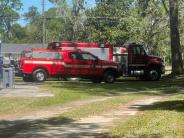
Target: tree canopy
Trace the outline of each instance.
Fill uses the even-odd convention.
[[[46,42],[57,41],[70,41],[93,42],[98,42],[102,43],[109,42],[115,45],[121,45],[125,43],[134,42],[143,44],[150,50],[152,54],[163,56],[168,64],[174,63],[173,68],[174,73],[180,74],[183,69],[182,53],[184,50],[184,9],[182,8],[184,4],[182,0],[96,0],[96,4],[93,6],[88,6],[88,0],[71,0],[70,2],[67,0],[48,0],[56,5],[44,12],[44,16],[46,23],[45,27],[46,33]],[[1,37],[4,42],[19,43],[41,43],[43,36],[42,30],[43,18],[42,13],[39,12],[37,8],[33,6],[29,8],[28,12],[24,13],[23,18],[28,22],[24,27],[16,22],[20,16],[18,12],[22,5],[20,0],[0,0],[0,16],[1,20],[0,25],[0,31]]]

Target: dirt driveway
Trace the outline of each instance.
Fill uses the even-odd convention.
[[[43,93],[41,89],[40,90],[38,86],[42,84],[36,83],[30,83],[20,82],[16,82],[16,83],[14,87],[15,88],[9,89],[2,89],[1,88],[0,93],[1,98],[2,96],[9,97],[13,96],[20,97],[47,97],[54,96],[53,94],[48,91],[49,92],[45,92]]]
[[[31,114],[20,117],[17,117],[9,119],[8,118],[0,121],[0,137],[5,138],[23,138],[27,137],[32,138],[86,138],[99,136],[104,133],[108,132],[109,128],[113,126],[118,119],[122,119],[126,120],[130,116],[137,115],[140,111],[139,109],[143,106],[154,104],[156,102],[161,100],[163,97],[156,97],[151,97],[144,99],[131,102],[125,105],[120,106],[119,109],[109,111],[98,116],[94,116],[83,118],[78,119],[80,120],[73,120],[69,118],[63,118],[63,120],[57,120],[56,118],[50,119],[51,117],[55,117],[59,115],[72,109],[85,104],[94,102],[107,100],[113,97],[102,97],[98,99],[94,99],[86,101],[82,101],[71,103],[68,105],[63,106],[41,111],[31,113]],[[65,123],[63,123],[64,119]]]

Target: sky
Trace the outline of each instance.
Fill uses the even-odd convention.
[[[25,12],[29,10],[27,9],[32,6],[34,6],[38,7],[38,8],[41,12],[42,6],[42,0],[22,0],[23,5],[21,11],[21,12]],[[45,9],[47,9],[53,6],[48,0],[45,0]]]
[[[22,0],[23,5],[20,11],[19,11],[22,16],[25,12],[27,12],[29,8],[29,7],[33,6],[37,7],[40,12],[42,11],[42,0]],[[54,5],[47,0],[45,0],[45,11],[54,6]],[[25,26],[27,22],[23,19],[21,19],[17,22],[19,23],[23,26]]]
[[[22,0],[23,5],[20,11],[19,11],[22,16],[25,12],[27,12],[29,7],[33,6],[37,7],[40,12],[42,11],[42,0]],[[50,8],[54,6],[54,5],[47,0],[43,0],[45,1],[45,11],[46,11]],[[87,0],[87,4],[90,8],[91,7],[95,5],[95,0]],[[23,26],[25,26],[27,22],[23,19],[21,19],[17,22]],[[72,0],[67,0],[70,1]]]

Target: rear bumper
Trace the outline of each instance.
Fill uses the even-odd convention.
[[[17,68],[17,75],[19,76],[23,76],[23,70],[19,68],[18,70]]]

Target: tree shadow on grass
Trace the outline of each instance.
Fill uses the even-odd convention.
[[[134,135],[129,136],[129,138],[159,138],[163,137],[161,134],[157,133],[153,134],[155,133],[151,134],[148,134]],[[108,133],[104,133],[104,134],[99,135],[94,138],[125,138],[128,136],[120,135],[122,136],[118,135],[112,135]]]
[[[0,121],[0,137],[3,138],[16,137],[17,134],[20,134],[20,137],[22,137],[21,134],[24,135],[24,133],[29,131],[29,132],[33,134],[29,136],[33,137],[34,133],[34,132],[43,131],[48,125],[53,126],[59,126],[74,121],[74,120],[67,118],[63,117],[61,118],[53,118],[46,120],[34,120],[36,121],[28,120],[23,120],[9,121],[5,121],[7,120]]]
[[[127,93],[130,94],[132,93],[150,95],[160,95],[176,93],[178,89],[184,89],[184,85],[183,80],[177,81],[149,81],[129,80],[118,80],[116,83],[112,84],[108,84],[104,83],[98,84],[91,83],[90,81],[79,81],[75,82],[71,81],[66,82],[60,81],[62,82],[56,82],[50,86],[54,87],[52,88],[63,88],[68,89],[75,92],[86,93],[90,94],[91,95],[108,96],[109,95],[119,95]],[[48,85],[50,84],[48,83],[47,83]]]
[[[171,111],[184,112],[184,100],[174,100],[170,101],[166,101],[158,102],[152,105],[148,105],[140,107],[138,108],[143,111],[148,110],[166,110]]]
[[[3,120],[5,121],[0,121],[0,138],[48,138],[76,138],[91,137],[95,137],[99,135],[99,131],[96,129],[101,128],[101,127],[98,122],[96,123],[84,123],[76,122],[76,120],[60,116],[55,118],[40,120],[26,120],[28,119],[22,120],[11,121]]]
[[[25,137],[32,138],[49,138],[53,137],[62,138],[80,138],[84,137],[97,136],[99,132],[93,131],[90,130],[94,130],[99,127],[98,123],[79,123],[75,122],[75,120],[69,118],[63,117],[57,117],[55,118],[48,119],[42,120],[25,120],[9,121],[3,120],[5,121],[0,121],[0,138],[27,138]]]

